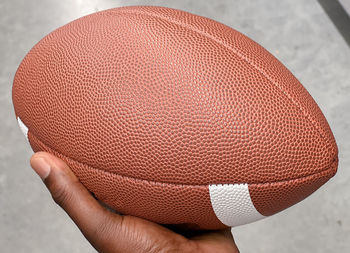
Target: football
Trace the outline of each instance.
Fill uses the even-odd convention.
[[[337,145],[326,119],[313,99],[299,81],[271,54],[255,42],[232,28],[210,19],[174,9],[146,6],[135,6],[106,10],[83,17],[55,30],[36,44],[21,62],[14,79],[12,97],[17,121],[34,151],[46,151],[58,156],[68,164],[86,188],[102,202],[121,213],[139,217],[162,224],[178,224],[199,229],[218,229],[241,225],[275,214],[306,198],[326,182],[336,173],[338,162]]]

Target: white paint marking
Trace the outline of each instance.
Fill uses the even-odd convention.
[[[256,209],[253,204],[249,193],[248,184],[219,184],[217,185],[210,185],[209,188],[210,197],[213,209],[218,219],[224,224],[230,227],[238,226],[243,224],[250,223],[265,217],[259,213]]]
[[[23,123],[19,117],[17,118],[18,124],[21,130],[27,139],[28,141],[28,130],[27,126]]]

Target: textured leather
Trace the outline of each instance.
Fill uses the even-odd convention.
[[[31,145],[34,151],[44,151],[52,153],[67,162],[84,185],[93,192],[96,197],[104,203],[121,213],[140,217],[160,223],[167,224],[178,224],[184,227],[194,229],[221,229],[227,227],[218,220],[211,206],[208,186],[178,185],[159,183],[125,177],[104,171],[92,168],[87,165],[75,161],[51,149],[45,145],[29,132],[28,136]]]
[[[13,101],[16,114],[29,129],[29,135],[34,136],[61,157],[78,162],[70,164],[89,189],[103,199],[107,199],[110,206],[120,209],[127,203],[121,199],[132,198],[133,183],[128,186],[128,191],[121,192],[117,186],[114,192],[109,187],[103,188],[99,182],[111,180],[110,185],[118,184],[115,180],[120,177],[130,182],[151,182],[158,186],[163,185],[164,198],[169,200],[171,191],[173,204],[165,202],[170,208],[176,202],[182,205],[174,219],[167,220],[178,223],[195,223],[204,227],[223,226],[211,220],[206,223],[200,217],[195,219],[190,213],[201,215],[212,210],[197,210],[200,200],[207,201],[208,186],[218,184],[248,184],[253,203],[264,214],[273,214],[306,197],[336,173],[337,146],[327,122],[314,100],[294,76],[274,57],[259,45],[235,30],[212,20],[177,10],[158,7],[126,7],[99,12],[74,21],[56,30],[41,40],[25,57],[16,74],[13,87]],[[131,201],[124,211],[153,220],[167,223],[164,206],[157,208]],[[196,191],[186,199],[184,192],[169,190],[172,185],[179,187],[204,187],[203,196]],[[279,188],[277,182],[299,182]],[[145,188],[143,194],[147,195],[149,188]],[[297,180],[305,177],[311,180]]]
[[[262,184],[249,184],[249,190],[252,201],[258,212],[259,212],[263,215],[268,216],[276,213],[302,200],[316,190],[325,183],[335,174],[338,164],[338,159],[336,159],[332,165],[328,169],[316,174],[309,176],[282,182],[278,182]]]

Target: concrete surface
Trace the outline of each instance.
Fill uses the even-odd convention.
[[[342,5],[344,8],[349,14],[350,16],[350,0],[339,0],[339,1]]]
[[[95,252],[63,211],[56,206],[38,177],[31,170],[28,161],[32,152],[16,124],[11,99],[11,86],[16,69],[21,60],[32,46],[45,35],[54,29],[78,17],[99,10],[126,5],[148,4],[167,6],[185,10],[215,19],[235,28],[257,41],[275,55],[297,76],[319,104],[330,124],[337,140],[340,152],[340,161],[338,175],[305,201],[273,217],[251,224],[233,229],[234,238],[242,252],[350,252],[350,190],[349,186],[350,146],[350,50],[316,0],[307,0],[231,1],[189,1],[185,0],[161,1],[63,0],[59,1],[53,0],[39,1],[1,0],[0,5],[0,165],[0,252]]]

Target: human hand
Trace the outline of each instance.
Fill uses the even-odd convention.
[[[163,226],[137,217],[112,213],[103,207],[80,182],[64,161],[48,153],[42,152],[38,152],[31,157],[31,165],[44,182],[56,203],[63,208],[79,228],[85,237],[98,252],[121,252],[125,253],[130,252],[143,252],[147,253],[170,252],[239,252],[229,229],[218,231],[193,231],[192,236],[185,236]]]

